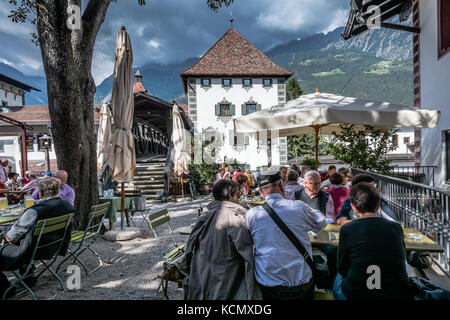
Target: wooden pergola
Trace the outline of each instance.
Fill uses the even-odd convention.
[[[412,0],[370,0],[366,1],[360,0],[351,0],[351,8],[349,18],[344,32],[342,36],[344,40],[347,40],[370,29],[367,24],[369,21],[375,19],[380,21],[380,27],[416,33],[420,33],[420,28],[399,24],[385,22],[398,14],[401,22],[406,21],[412,13]],[[373,6],[377,6],[380,10],[378,17],[370,8]]]
[[[22,174],[23,176],[28,169],[27,149],[26,146],[26,132],[27,130],[31,131],[33,130],[31,127],[24,123],[11,118],[6,116],[2,114],[0,114],[0,120],[21,128],[21,166]]]

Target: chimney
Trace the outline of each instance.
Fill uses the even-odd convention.
[[[135,74],[135,82],[138,83],[142,83],[142,75],[138,69]]]

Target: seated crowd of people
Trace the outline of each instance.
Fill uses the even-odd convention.
[[[34,201],[34,205],[26,209],[20,219],[12,225],[5,235],[4,243],[0,248],[0,300],[6,290],[10,287],[10,283],[7,278],[1,271],[12,271],[19,270],[20,275],[27,271],[26,263],[30,260],[32,242],[30,237],[38,220],[46,219],[74,212],[75,210],[74,206],[75,192],[67,183],[67,172],[63,170],[59,170],[54,174],[51,172],[46,172],[42,178],[38,179],[36,175],[26,171],[24,178],[20,179],[18,174],[12,171],[8,173],[2,172],[7,175],[8,180],[3,183],[3,189],[7,189],[13,191],[22,191],[32,194]],[[24,282],[30,287],[35,286],[36,280],[33,274],[34,266],[30,270]],[[66,237],[59,253],[64,256],[70,240],[70,229],[66,232]],[[14,203],[18,203],[23,195],[14,195],[15,198],[8,197],[8,202]],[[7,291],[7,297],[14,295],[15,289]],[[44,255],[51,255],[57,251],[52,252],[48,251]],[[44,237],[49,237],[56,236],[50,233]],[[57,237],[62,235],[56,234]]]
[[[372,176],[365,174],[353,176],[345,167],[337,170],[335,166],[330,166],[327,178],[323,183],[319,172],[312,170],[299,172],[298,167],[294,166],[289,169],[263,171],[256,176],[238,169],[233,175],[223,167],[219,172],[213,188],[214,201],[208,206],[208,211],[198,219],[188,241],[186,253],[186,263],[188,274],[184,281],[184,288],[187,299],[251,299],[312,300],[315,284],[312,269],[297,248],[273,216],[273,212],[285,224],[311,258],[312,247],[308,232],[318,233],[328,224],[340,224],[339,247],[321,246],[316,248],[326,254],[329,271],[332,276],[329,287],[333,292],[335,299],[346,300],[358,300],[409,299],[406,266],[406,252],[402,227],[397,221],[396,216],[381,197]],[[239,198],[251,189],[249,174],[265,200],[265,204],[247,209],[239,203]],[[380,269],[380,285],[373,287],[367,285],[370,274],[367,269],[374,266]]]

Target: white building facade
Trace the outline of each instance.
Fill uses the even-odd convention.
[[[221,141],[216,158],[218,162],[231,162],[235,160],[253,170],[266,166],[284,166],[288,164],[287,153],[287,138],[279,138],[276,133],[268,134],[264,132],[249,134],[234,134],[233,119],[286,102],[286,81],[292,74],[275,64],[234,29],[230,28],[216,43],[196,64],[181,73],[184,86],[188,96],[188,111],[197,131],[204,139],[206,144]]]
[[[0,107],[15,106],[21,106],[25,105],[25,92],[32,90],[39,90],[30,86],[19,81],[2,74],[0,74]]]
[[[416,94],[422,108],[440,110],[441,117],[437,127],[430,129],[422,129],[420,146],[421,162],[422,166],[436,166],[435,175],[435,186],[450,188],[450,0],[416,0],[414,4],[419,14],[417,23],[420,23],[420,35],[414,40],[414,45],[420,58],[415,66],[415,78],[420,80]]]

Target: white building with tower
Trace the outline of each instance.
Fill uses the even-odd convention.
[[[267,109],[286,102],[286,81],[293,73],[279,67],[237,31],[232,26],[195,64],[184,71],[180,74],[185,91],[188,97],[188,111],[197,131],[205,140],[206,144],[219,140],[224,141],[218,152],[219,162],[235,160],[253,170],[259,167],[268,166],[282,166],[288,164],[287,143],[287,138],[279,138],[274,132],[268,137],[267,132],[263,132],[251,134],[235,134],[232,119],[263,109]]]

